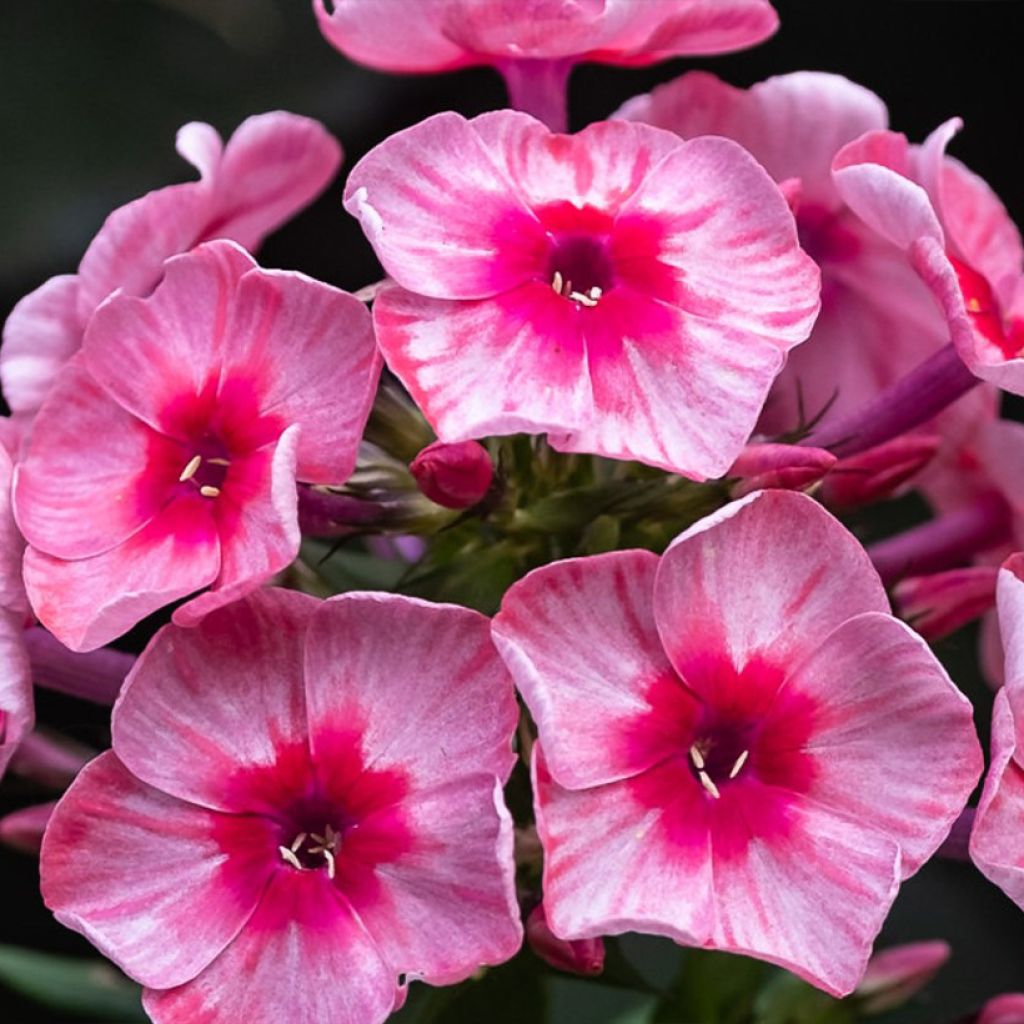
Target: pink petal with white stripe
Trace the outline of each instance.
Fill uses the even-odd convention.
[[[844,621],[819,647],[790,672],[785,684],[786,694],[804,696],[816,705],[813,735],[804,746],[813,778],[807,797],[852,823],[862,823],[900,846],[903,879],[913,874],[935,851],[962,810],[981,773],[984,761],[973,729],[971,704],[955,687],[925,642],[905,625],[889,616],[871,612]],[[777,713],[785,714],[785,704],[777,706]]]
[[[543,738],[547,767],[562,786],[577,789],[628,777],[677,752],[697,704],[678,679],[662,649],[654,621],[653,598],[657,557],[648,552],[630,551],[562,561],[536,570],[510,588],[492,625],[496,646],[509,666]],[[658,721],[670,708],[676,712],[681,723],[674,729]]]
[[[662,640],[674,666],[692,688],[697,688],[709,653],[726,655],[736,669],[763,660],[781,669],[816,649],[832,630],[854,615],[870,611],[888,613],[889,607],[883,587],[862,546],[810,497],[791,492],[769,491],[751,495],[703,519],[675,540],[663,557],[658,571],[655,594],[655,614]]]
[[[267,850],[273,850],[273,837],[266,821],[257,817],[220,815],[168,796],[136,779],[112,752],[107,752],[85,767],[56,808],[46,829],[41,856],[42,892],[47,905],[64,925],[81,933],[136,980],[148,985],[173,986],[195,977],[225,949],[253,913],[273,872]]]
[[[337,1024],[381,1024],[395,1008],[398,992],[396,973],[389,969],[364,926],[319,872],[275,871],[255,913],[237,936],[207,969],[190,983],[164,991],[148,990],[144,994],[144,1008],[155,1024],[232,1024],[243,1019],[250,1024],[280,1024],[283,1018],[295,1024],[315,1024],[324,1020]]]
[[[79,284],[76,275],[63,275],[52,278],[20,301],[11,312],[3,327],[3,343],[0,349],[0,379],[7,402],[13,413],[31,414],[37,410],[45,398],[60,367],[71,357],[81,344],[82,326],[77,307]]]
[[[306,741],[306,711],[301,664],[307,626],[319,604],[314,598],[290,591],[267,589],[211,614],[187,633],[176,625],[163,628],[141,655],[123,689],[112,718],[113,743],[120,759],[137,777],[171,795],[209,808],[234,813],[267,813],[282,801],[277,785],[264,789],[284,750],[297,760],[299,774],[310,772]],[[181,750],[191,751],[187,760],[181,758]],[[287,796],[292,782],[284,783]]]

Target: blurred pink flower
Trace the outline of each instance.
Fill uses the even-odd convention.
[[[901,1006],[929,983],[950,958],[951,948],[945,941],[935,940],[905,944],[888,948],[872,956],[862,979],[856,990],[856,995],[861,1001],[861,1006],[866,1013],[877,1014]]]
[[[80,354],[67,364],[35,421],[26,454],[17,471],[14,500],[19,525],[28,542],[24,570],[29,596],[38,619],[72,650],[93,649],[120,635],[155,609],[208,586],[212,589],[176,610],[176,622],[193,623],[210,609],[245,593],[291,562],[299,547],[296,482],[341,483],[351,474],[381,368],[366,307],[349,295],[297,273],[261,270],[235,242],[215,241],[167,261],[161,282],[149,298],[116,295],[93,315]]]
[[[525,114],[497,112],[467,121],[453,113],[440,114],[389,138],[360,161],[346,183],[346,208],[359,219],[391,279],[373,306],[378,339],[390,367],[411,392],[442,441],[454,442],[496,434],[549,432],[554,448],[637,460],[696,478],[721,475],[729,468],[751,431],[786,352],[808,335],[818,308],[818,269],[798,247],[793,217],[776,185],[741,147],[725,139],[682,140],[655,128],[623,122],[598,122],[575,136],[555,135]]]
[[[511,740],[518,714],[511,683],[494,651],[485,617],[471,611],[390,595],[350,594],[324,602],[286,590],[263,590],[210,615],[194,630],[165,626],[144,652],[113,714],[113,748],[87,766],[55,810],[43,843],[41,866],[43,897],[62,923],[80,932],[145,987],[145,1009],[156,1024],[272,1024],[380,1024],[397,1005],[410,978],[446,985],[513,955],[523,936],[513,891],[512,826],[500,789],[512,766]]]
[[[832,163],[840,149],[867,132],[886,128],[889,117],[883,101],[868,90],[834,74],[802,72],[774,77],[745,90],[735,88],[704,72],[692,72],[630,101],[615,116],[651,124],[688,138],[716,134],[736,140],[751,153],[788,194],[796,216],[801,243],[822,270],[822,310],[808,342],[792,352],[769,397],[759,428],[768,435],[789,431],[828,408],[821,422],[838,419],[854,411],[949,342],[948,328],[929,290],[916,275],[904,251],[858,218],[848,207],[832,180]],[[962,400],[943,419],[973,419],[987,411],[994,412],[994,402],[979,392]]]
[[[857,541],[810,498],[790,492],[768,490],[729,505],[681,535],[662,557],[634,550],[541,567],[510,589],[493,627],[496,641],[538,726],[535,766],[538,828],[545,850],[544,901],[554,935],[571,940],[635,930],[668,936],[684,944],[735,951],[777,963],[836,996],[855,989],[899,885],[933,853],[962,809],[983,765],[970,708],[924,642],[890,614],[883,587]]]
[[[315,198],[334,176],[341,162],[341,148],[318,122],[286,112],[274,112],[247,118],[225,145],[211,125],[195,122],[182,126],[177,135],[177,151],[200,172],[200,180],[155,190],[112,212],[90,245],[76,274],[54,277],[19,302],[5,324],[0,359],[0,377],[7,402],[15,414],[31,415],[40,407],[61,366],[79,349],[88,320],[98,305],[118,288],[131,295],[147,295],[160,280],[165,260],[210,239],[228,238],[253,251],[272,232]]]

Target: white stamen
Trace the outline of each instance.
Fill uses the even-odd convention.
[[[322,846],[327,844],[327,840],[325,836],[315,833],[311,833],[310,837],[314,842]]]
[[[218,497],[221,493],[220,488],[207,485],[200,487],[200,494],[205,497],[212,498]]]
[[[595,285],[590,288],[588,294],[591,299],[596,300],[600,299],[603,295],[603,291],[601,287]]]
[[[327,863],[328,871],[328,877],[333,880],[335,878],[336,866],[334,854],[329,850],[322,850],[323,854]]]
[[[297,869],[302,870],[302,865],[295,852],[287,847],[281,846],[279,848],[279,852],[283,860]]]
[[[574,291],[569,293],[569,298],[586,307],[591,308],[595,307],[598,303],[595,299],[586,294]]]
[[[732,779],[736,777],[742,769],[748,758],[749,754],[749,750],[744,750],[737,759],[729,773],[729,778]]]
[[[307,833],[299,833],[293,841],[290,848],[293,853],[297,853],[300,848],[307,838]]]
[[[555,270],[552,281],[552,288],[555,293],[561,295],[563,287],[563,278],[560,272],[556,271]]]
[[[702,750],[695,744],[691,746],[689,752],[690,756],[695,766],[698,770],[703,770],[705,767],[705,761]]]
[[[213,465],[224,466],[230,466],[230,461],[225,458],[217,457],[215,458],[208,458],[206,461]]]
[[[185,482],[192,478],[201,466],[202,458],[200,455],[194,455],[186,465],[179,476],[179,482]]]
[[[698,777],[702,785],[711,796],[716,799],[720,799],[720,792],[716,785],[707,773],[699,770]]]

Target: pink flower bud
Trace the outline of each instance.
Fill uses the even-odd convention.
[[[982,1008],[974,1024],[1024,1024],[1024,993],[1011,993],[998,996],[988,1001]]]
[[[0,841],[11,848],[37,855],[41,847],[43,833],[57,802],[49,802],[43,804],[26,807],[0,818]]]
[[[931,461],[939,447],[940,439],[933,435],[912,435],[899,437],[839,461],[823,482],[821,496],[825,503],[834,507],[850,507],[868,504],[889,497],[924,468]]]
[[[63,790],[70,784],[84,766],[96,755],[96,751],[84,746],[56,733],[36,730],[23,738],[11,762],[11,771],[51,788]]]
[[[422,493],[437,504],[447,508],[459,509],[471,507],[481,501],[490,487],[494,472],[489,453],[475,440],[451,444],[437,441],[420,451],[409,467]]]
[[[601,975],[604,967],[604,945],[602,939],[564,940],[554,935],[547,922],[543,902],[528,915],[525,928],[527,940],[534,953],[550,965],[562,971],[588,976]]]
[[[950,570],[927,575],[904,578],[893,589],[894,604],[899,615],[910,623],[926,640],[934,641],[946,636],[991,610],[995,604],[998,568],[994,566],[977,566]]]
[[[950,957],[951,949],[947,943],[938,940],[896,946],[874,955],[869,962],[863,978],[855,993],[862,1002],[862,1010],[868,1014],[882,1013],[902,1005],[930,982]]]
[[[836,463],[836,457],[826,450],[812,447],[770,443],[746,445],[727,475],[741,479],[733,488],[732,497],[738,498],[758,490],[769,489],[802,490],[820,481]]]

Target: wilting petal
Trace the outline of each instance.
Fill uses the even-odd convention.
[[[506,661],[539,729],[549,771],[564,786],[575,788],[609,782],[636,774],[679,750],[697,705],[678,681],[664,652],[654,623],[653,598],[657,557],[647,552],[631,551],[560,562],[536,570],[509,589],[493,624],[495,642]],[[676,712],[674,725],[658,720]]]
[[[41,858],[42,892],[46,904],[64,925],[81,933],[136,980],[148,985],[175,986],[194,977],[219,955],[253,913],[273,869],[273,839],[268,823],[261,818],[219,815],[168,796],[137,780],[110,751],[88,764],[55,810],[44,838]]]
[[[321,873],[296,871],[286,866],[275,871],[257,909],[243,929],[212,964],[190,983],[166,991],[146,990],[143,1007],[156,1024],[233,1024],[244,1019],[249,1024],[281,1024],[282,1019],[304,1024],[321,1021],[337,1024],[382,1024],[396,1005],[397,975],[384,963],[369,934]]]
[[[700,663],[711,652],[725,653],[737,669],[758,658],[780,667],[815,649],[833,629],[852,616],[869,611],[888,612],[884,589],[862,546],[811,498],[791,492],[769,491],[747,497],[702,520],[676,540],[663,557],[656,580],[655,613],[661,638],[675,667],[691,686],[699,686],[701,673],[688,678],[687,665]]]
[[[52,278],[20,301],[11,312],[3,328],[3,344],[0,348],[0,379],[7,402],[13,413],[33,413],[39,408],[53,384],[59,369],[80,347],[82,336],[82,325],[77,308],[79,285],[77,275],[63,275]]]
[[[245,275],[238,287],[234,317],[229,331],[226,375],[258,381],[262,413],[301,426],[297,458],[297,476],[306,483],[342,483],[351,475],[362,435],[374,397],[381,364],[367,307],[346,293],[296,273],[258,270]]]
[[[454,771],[487,773],[504,780],[513,765],[511,739],[518,717],[511,681],[491,641],[488,619],[467,609],[388,594],[341,595],[321,605],[310,629],[305,671],[312,751],[315,759],[321,745],[327,751],[336,735],[357,728],[367,763],[380,772],[394,768],[410,776],[416,789],[444,784]],[[423,743],[424,734],[437,737],[437,742]]]
[[[197,496],[173,501],[138,532],[105,553],[71,562],[55,558],[31,547],[25,554],[24,575],[29,598],[38,619],[71,650],[94,650],[123,634],[141,619],[161,607],[214,582],[220,565],[219,541],[207,501]]]
[[[427,299],[393,286],[382,291],[373,308],[379,343],[390,368],[408,389],[442,440],[453,442],[496,434],[570,429],[589,415],[591,403],[580,324],[580,310],[554,293],[548,284],[534,283],[485,301],[455,302]]]
[[[867,613],[846,621],[793,671],[785,684],[785,693],[808,696],[816,707],[813,734],[804,747],[813,769],[808,797],[846,819],[884,834],[900,847],[903,878],[913,875],[944,839],[974,787],[984,764],[973,728],[971,704],[954,686],[926,643],[902,623],[886,615]]]
[[[140,657],[123,690],[112,719],[113,745],[126,766],[143,780],[174,796],[216,809],[238,813],[271,811],[282,798],[270,770],[286,754],[296,757],[296,771],[308,773],[308,758],[298,753],[306,750],[306,712],[301,665],[306,627],[318,604],[312,597],[280,589],[265,589],[207,616],[194,630],[165,626]],[[282,788],[305,786],[305,775],[296,782],[282,769]]]

